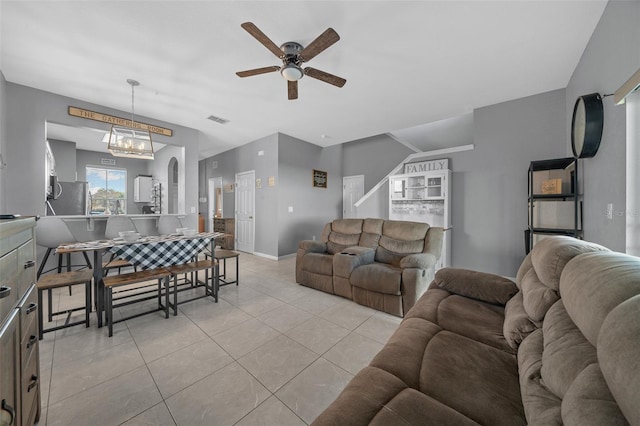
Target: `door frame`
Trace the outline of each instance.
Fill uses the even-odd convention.
[[[252,232],[252,238],[250,246],[251,250],[246,252],[253,254],[255,251],[255,227],[256,219],[255,196],[255,170],[248,170],[250,171],[240,172],[235,174],[235,188],[234,207],[235,239],[235,246],[239,251],[237,238],[238,236],[238,203],[237,188],[238,178],[243,175],[250,175],[254,177],[251,180],[251,185],[253,197],[252,203],[253,207],[253,217],[251,222]]]

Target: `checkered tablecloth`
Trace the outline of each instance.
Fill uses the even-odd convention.
[[[117,245],[113,246],[108,250],[115,255],[115,257],[126,260],[135,265],[140,269],[148,269],[171,266],[185,263],[191,261],[194,257],[208,246],[215,237],[215,234],[200,234],[195,236],[187,238],[171,238]]]

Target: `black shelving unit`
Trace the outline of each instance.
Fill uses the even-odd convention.
[[[564,158],[534,161],[530,163],[528,174],[528,196],[529,214],[528,227],[525,238],[525,250],[527,254],[535,243],[536,235],[567,235],[582,239],[582,205],[578,182],[578,158]],[[561,189],[556,193],[542,193],[542,182],[548,179],[560,179]],[[546,203],[556,203],[551,205],[562,210],[556,216],[555,221],[551,218],[543,218]],[[564,217],[562,223],[556,222],[560,215]],[[538,210],[536,213],[536,205],[538,205]]]

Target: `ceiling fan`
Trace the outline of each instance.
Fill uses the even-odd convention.
[[[282,61],[282,66],[272,66],[242,71],[236,73],[240,78],[278,71],[287,80],[288,88],[288,100],[298,99],[298,81],[305,75],[342,88],[347,81],[342,78],[311,67],[302,68],[302,64],[309,61],[340,39],[339,35],[330,27],[305,47],[295,42],[286,42],[279,47],[251,22],[246,22],[240,25],[249,33]]]

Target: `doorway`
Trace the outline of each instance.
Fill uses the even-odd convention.
[[[213,218],[223,218],[223,211],[222,196],[223,192],[222,177],[208,178],[208,198],[207,221],[207,228],[209,232],[213,232]]]
[[[362,198],[364,194],[364,175],[358,175],[352,176],[343,177],[343,218],[358,218],[357,209],[354,204]]]
[[[235,216],[236,230],[235,234],[236,240],[236,249],[244,252],[253,253],[255,244],[255,222],[254,218],[255,212],[255,171],[237,173],[235,177],[236,182],[235,211]]]

